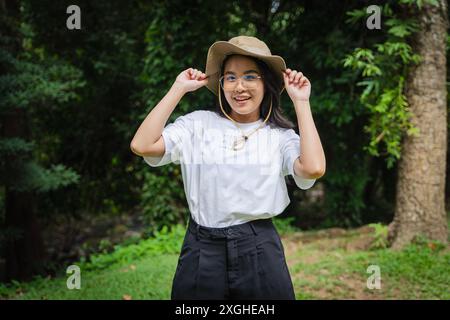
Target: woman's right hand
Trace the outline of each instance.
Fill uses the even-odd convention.
[[[194,91],[204,86],[208,83],[208,79],[207,79],[205,74],[198,70],[193,68],[190,68],[185,70],[178,75],[174,84],[182,88],[185,92],[189,92]]]

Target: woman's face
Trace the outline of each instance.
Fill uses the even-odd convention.
[[[250,89],[246,87],[241,77],[244,75],[257,75],[261,76],[261,72],[256,63],[251,59],[247,57],[238,55],[239,56],[233,56],[228,59],[224,68],[224,76],[233,75],[237,80],[233,90],[229,91],[224,91],[226,99],[232,110],[232,117],[239,122],[250,122],[257,121],[260,117],[260,106],[264,96],[264,84],[262,79],[257,79],[255,88]],[[236,98],[250,98],[247,100],[239,103]]]

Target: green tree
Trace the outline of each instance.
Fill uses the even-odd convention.
[[[31,130],[31,118],[35,109],[48,107],[54,105],[61,105],[76,97],[74,90],[82,85],[80,72],[54,57],[46,57],[45,53],[38,48],[33,47],[31,31],[23,20],[20,3],[16,1],[0,1],[0,28],[2,32],[0,39],[0,97],[1,136],[0,141],[0,183],[2,187],[4,205],[2,212],[2,238],[0,243],[2,252],[6,259],[6,279],[24,279],[30,277],[33,273],[44,270],[45,252],[36,211],[36,197],[40,194],[77,182],[78,174],[61,164],[45,167],[40,164],[35,153],[36,144],[34,140],[38,137]]]
[[[445,167],[447,147],[446,50],[448,20],[447,1],[425,1],[403,0],[394,4],[386,3],[383,7],[385,34],[384,39],[365,48],[359,47],[346,57],[344,65],[361,71],[363,79],[357,84],[364,88],[360,100],[370,112],[370,120],[364,130],[370,134],[370,144],[364,148],[371,154],[378,157],[381,151],[386,157],[388,167],[392,167],[395,161],[399,161],[396,196],[395,217],[390,226],[389,237],[394,248],[401,248],[418,236],[424,235],[428,238],[447,242],[447,227],[445,205]],[[356,22],[366,17],[365,8],[349,12],[351,22]]]

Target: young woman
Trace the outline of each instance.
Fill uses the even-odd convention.
[[[287,192],[285,176],[291,174],[298,188],[309,189],[325,173],[325,158],[320,139],[315,127],[309,103],[311,85],[308,79],[300,72],[286,68],[283,58],[273,55],[265,43],[254,37],[239,36],[226,41],[217,41],[209,48],[205,73],[191,67],[180,73],[169,91],[142,123],[131,142],[131,148],[134,153],[143,157],[150,166],[156,167],[173,162],[181,165],[184,187],[190,212],[190,219],[172,285],[171,299],[295,299],[293,286],[286,262],[283,245],[271,218],[283,212],[290,201]],[[205,86],[217,96],[217,111],[197,110],[179,117],[166,126],[167,120],[184,94]],[[292,101],[296,112],[300,135],[296,134],[290,121],[284,118],[280,106],[280,95],[285,88]]]

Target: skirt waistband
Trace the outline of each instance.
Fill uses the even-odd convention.
[[[265,231],[272,230],[275,228],[273,223],[272,218],[260,219],[254,220],[241,224],[235,225],[228,227],[218,228],[208,227],[202,226],[196,223],[194,219],[190,216],[189,223],[189,231],[196,235],[197,239],[201,237],[214,238],[236,238],[251,234],[256,235]]]

